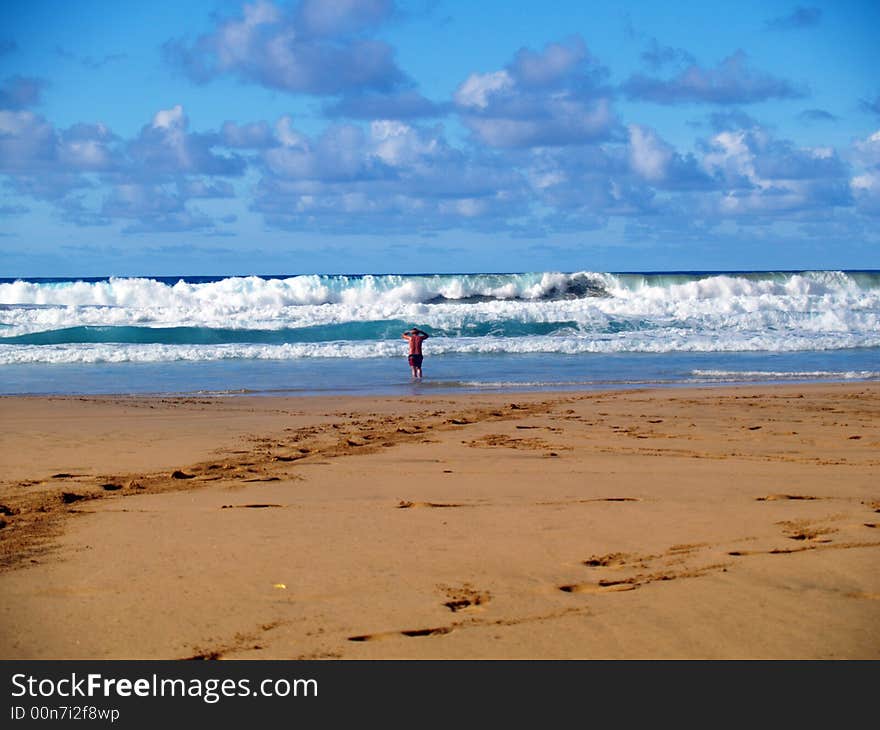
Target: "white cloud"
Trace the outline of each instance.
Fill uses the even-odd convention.
[[[631,166],[640,176],[649,181],[662,181],[666,176],[668,167],[674,156],[674,151],[669,145],[659,138],[653,130],[639,125],[632,124],[628,127],[630,135],[629,158]]]
[[[539,52],[521,48],[504,69],[488,73],[470,74],[454,93],[454,101],[464,123],[481,142],[495,148],[517,148],[596,143],[609,138],[617,123],[611,107],[611,91],[602,85],[608,72],[588,52],[582,39],[575,37],[563,44],[550,42]]]
[[[730,181],[734,181],[738,178],[743,178],[760,187],[768,183],[759,179],[755,170],[753,153],[747,141],[747,131],[723,131],[710,139],[710,150],[703,157],[703,166],[710,174],[719,175]]]
[[[862,212],[871,215],[880,215],[880,172],[868,172],[854,177],[850,181],[850,186],[858,208]]]
[[[259,0],[255,3],[243,5],[243,18],[239,20],[230,20],[223,24],[218,31],[214,47],[216,52],[219,66],[223,69],[228,69],[242,63],[246,63],[259,39],[262,26],[269,26],[279,23],[282,17],[279,9],[270,2]]]
[[[436,136],[422,132],[402,122],[384,120],[372,122],[370,129],[370,134],[373,147],[373,154],[387,164],[393,167],[417,164],[434,157],[443,151],[444,146]]]
[[[880,165],[880,129],[864,139],[854,143],[855,153],[857,161],[866,166]]]
[[[393,5],[383,0],[320,2],[306,1],[290,12],[266,0],[244,5],[241,15],[217,21],[212,31],[199,37],[192,43],[180,40],[170,41],[163,46],[166,58],[198,82],[205,82],[227,73],[264,87],[300,93],[331,95],[347,92],[379,91],[388,92],[406,83],[406,77],[395,63],[393,49],[385,42],[365,37],[359,32],[381,23],[390,16]]]
[[[514,86],[513,78],[504,70],[482,74],[476,73],[472,74],[459,86],[454,95],[455,102],[465,108],[472,108],[485,109],[489,103],[488,97],[494,93],[510,89]]]
[[[164,129],[185,128],[187,124],[187,120],[181,105],[176,105],[170,109],[158,111],[154,116],[152,123],[153,128]]]
[[[865,174],[853,177],[851,180],[851,187],[857,191],[869,191],[880,185],[880,177],[872,173],[865,173]]]
[[[305,149],[308,147],[308,142],[306,137],[293,128],[293,119],[288,115],[284,115],[277,122],[275,128],[277,136],[282,145],[286,147],[297,147]]]

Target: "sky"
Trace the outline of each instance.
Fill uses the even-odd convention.
[[[571,271],[654,271],[880,269],[880,1],[726,2],[423,0],[180,0],[126,1],[5,0],[0,6],[0,277]]]

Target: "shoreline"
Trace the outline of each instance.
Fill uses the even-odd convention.
[[[485,658],[880,658],[879,491],[874,485],[880,442],[880,383],[861,381],[841,383],[425,394],[416,396],[4,396],[2,516],[0,584],[0,657],[12,658]],[[113,627],[95,638],[53,627],[60,620]]]
[[[575,387],[570,383],[550,383],[527,387],[528,383],[514,383],[511,388],[506,385],[483,385],[452,387],[437,383],[428,378],[423,381],[414,380],[397,386],[428,387],[424,392],[412,393],[382,391],[334,392],[326,391],[268,390],[248,389],[135,392],[80,392],[58,393],[48,392],[0,393],[0,402],[6,399],[53,399],[80,398],[91,399],[112,398],[116,399],[135,398],[155,399],[170,398],[273,398],[288,399],[311,398],[391,398],[421,395],[425,397],[438,396],[460,396],[501,395],[546,394],[627,392],[635,389],[642,390],[690,389],[769,388],[789,386],[812,386],[880,383],[878,377],[845,377],[811,378],[804,377],[783,379],[711,381],[703,382],[679,380],[626,382],[597,382]]]

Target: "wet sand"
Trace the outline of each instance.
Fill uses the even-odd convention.
[[[878,659],[880,651],[880,384],[856,383],[801,386],[368,398],[2,398],[0,407],[0,659],[133,658],[314,659],[408,658],[641,659]]]

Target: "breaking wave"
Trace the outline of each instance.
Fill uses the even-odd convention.
[[[314,275],[279,277],[114,278],[82,280],[0,280],[0,364],[40,362],[151,362],[193,360],[391,357],[401,354],[400,332],[415,324],[431,333],[430,354],[477,353],[764,352],[820,351],[880,347],[880,273],[835,271],[648,274],[617,274],[585,271],[573,273],[406,275]]]

